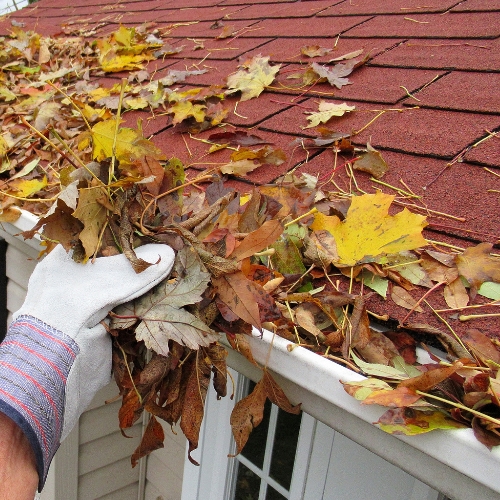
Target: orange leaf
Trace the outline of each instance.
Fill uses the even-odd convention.
[[[283,227],[280,221],[276,220],[268,220],[256,230],[251,232],[243,239],[238,247],[234,250],[230,256],[238,261],[240,261],[257,253],[274,243],[283,232]]]
[[[387,407],[398,408],[406,407],[410,406],[420,399],[420,397],[415,391],[405,387],[398,387],[393,390],[380,390],[372,392],[363,402],[363,404],[376,404]]]
[[[450,366],[440,367],[427,371],[416,377],[404,380],[400,382],[398,387],[405,387],[417,391],[427,391],[452,375],[459,369],[463,367],[462,362],[456,362]]]
[[[154,416],[151,416],[140,444],[134,452],[131,458],[132,467],[136,466],[140,458],[144,457],[156,450],[164,447],[164,433],[162,425],[158,422]]]

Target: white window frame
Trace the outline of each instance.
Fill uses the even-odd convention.
[[[199,448],[193,455],[201,462],[200,468],[185,460],[182,500],[216,500],[233,498],[235,479],[238,461],[244,465],[261,478],[259,500],[265,500],[265,482],[289,500],[351,499],[360,498],[359,493],[364,491],[366,500],[385,500],[386,495],[372,488],[374,480],[381,475],[383,484],[397,492],[403,482],[406,493],[405,500],[439,500],[439,493],[358,445],[306,413],[302,413],[302,420],[298,439],[292,480],[288,491],[267,475],[274,437],[274,426],[278,411],[275,406],[271,411],[264,463],[262,471],[243,456],[227,459],[228,453],[234,454],[235,445],[231,437],[229,415],[236,401],[245,395],[244,375],[231,369],[231,374],[237,386],[236,397],[232,400],[228,398],[216,401],[215,391],[210,390],[207,396],[205,416],[200,435]],[[358,466],[365,469],[355,477],[348,477],[351,464],[359,462]],[[339,477],[339,464],[348,450],[350,458],[343,469],[344,477]]]

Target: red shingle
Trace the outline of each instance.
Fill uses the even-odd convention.
[[[500,174],[498,168],[500,165],[500,141],[497,128],[497,136],[491,137],[470,150],[465,156],[466,161],[476,162],[496,168],[496,172]],[[492,175],[490,178],[496,189],[500,189],[500,179],[496,178]],[[491,129],[490,132],[494,132]]]
[[[296,19],[292,24],[289,20],[281,19],[263,20],[257,25],[260,29],[249,36],[269,36],[290,38],[305,37],[320,37],[329,38],[336,37],[341,33],[369,19],[365,17],[340,17],[336,18],[302,18]]]
[[[497,38],[500,34],[500,12],[493,13],[478,13],[473,16],[461,13],[433,14],[414,14],[410,16],[400,15],[386,15],[374,17],[361,25],[348,31],[344,36],[363,37],[440,38]]]
[[[483,136],[485,129],[492,130],[500,125],[500,116],[441,111],[442,110],[420,109],[407,109],[402,112],[388,111],[377,119],[362,132],[353,139],[356,144],[366,144],[369,140],[374,147],[393,150],[425,156],[434,156],[451,159],[465,148]],[[310,128],[301,132],[300,127],[307,125],[306,116],[303,109],[295,107],[274,116],[261,124],[259,128],[274,130],[293,135],[315,135]],[[331,120],[327,123],[330,129],[347,133],[360,129],[369,123],[384,107],[376,107],[365,104],[356,104],[356,111]],[[302,104],[317,109],[316,99],[310,99]]]
[[[331,0],[326,2],[322,0],[312,0],[314,1],[275,4],[263,5],[258,4],[243,8],[237,12],[231,17],[234,19],[263,19],[282,18],[311,17],[318,13],[339,2],[339,0]]]
[[[456,4],[456,0],[427,0],[423,2],[420,0],[356,0],[356,2],[345,1],[318,14],[323,16],[354,15],[396,14],[407,14],[431,12],[444,12]]]
[[[421,106],[443,109],[464,110],[487,113],[496,113],[500,114],[500,96],[499,92],[500,84],[500,73],[478,73],[453,71],[424,89],[415,96],[419,100],[418,104]],[[409,99],[407,103],[413,106],[417,101]]]
[[[452,8],[452,12],[470,12],[493,11],[500,11],[500,0],[468,0],[465,2],[461,2],[456,6]]]
[[[353,72],[348,78],[352,84],[343,86],[340,90],[328,83],[318,84],[312,87],[300,86],[296,93],[308,95],[329,96],[339,100],[361,101],[377,103],[385,103],[394,104],[408,96],[405,88],[411,93],[415,91],[434,79],[439,73],[433,70],[413,70],[394,68],[381,69],[372,67],[361,67]],[[277,81],[288,88],[299,85],[296,80],[286,79],[289,75],[304,69],[297,65],[289,65]],[[334,65],[327,65],[328,69]]]
[[[464,39],[456,40],[441,39],[435,40],[414,39],[403,42],[398,46],[375,57],[370,63],[385,66],[450,69],[474,70],[479,71],[497,71],[500,67],[500,38],[493,40],[468,40]]]

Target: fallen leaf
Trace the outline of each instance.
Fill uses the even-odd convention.
[[[353,163],[353,169],[363,171],[368,173],[377,179],[378,179],[384,176],[388,169],[388,167],[382,156],[380,152],[370,147],[369,145],[368,152],[361,155],[360,158]]]
[[[407,374],[393,367],[380,364],[367,363],[362,360],[351,351],[351,355],[355,363],[365,374],[377,377],[385,378],[395,380],[404,380],[408,378]]]
[[[383,406],[394,408],[399,408],[408,407],[416,403],[420,398],[420,396],[410,389],[406,387],[398,387],[395,389],[374,391],[364,399],[363,404],[376,404]]]
[[[490,360],[500,365],[500,352],[486,335],[477,329],[468,329],[462,337],[463,341],[474,354],[476,356],[486,364],[486,361]]]
[[[71,215],[81,221],[84,227],[80,233],[79,238],[85,250],[86,257],[89,258],[95,254],[98,249],[102,229],[107,219],[107,211],[105,207],[100,201],[105,196],[105,192],[98,188],[87,188],[80,189],[77,208]]]
[[[265,57],[258,55],[251,59],[245,68],[229,76],[227,79],[228,93],[230,94],[241,90],[241,101],[245,101],[259,96],[266,87],[271,85],[280,69],[281,65],[269,66],[269,56]]]
[[[364,50],[365,49],[358,49],[360,50],[353,51],[345,54],[336,58],[330,60],[329,63],[342,61],[345,60],[349,60],[354,58],[362,54]]]
[[[416,300],[403,288],[398,286],[392,286],[391,296],[392,300],[399,306],[409,310],[413,310],[417,312],[423,312],[423,309],[418,305]]]
[[[193,369],[190,373],[187,384],[182,412],[181,416],[180,427],[187,439],[189,444],[188,449],[188,458],[194,465],[199,465],[191,456],[191,452],[198,448],[199,434],[204,413],[204,408],[207,391],[210,381],[211,369],[206,360],[205,353],[200,349],[196,354],[196,362]]]
[[[311,229],[316,230],[327,229],[335,239],[339,257],[337,263],[346,266],[353,266],[362,262],[375,262],[381,255],[396,253],[406,250],[410,250],[427,245],[421,233],[426,224],[425,216],[414,214],[405,209],[394,216],[388,215],[388,209],[395,197],[381,192],[375,194],[368,194],[353,197],[350,208],[344,221],[340,221],[337,216],[327,216],[316,214]]]
[[[465,287],[461,279],[459,277],[453,281],[445,286],[444,291],[444,297],[447,304],[449,308],[458,309],[465,307],[469,301],[469,296]]]
[[[358,59],[352,59],[346,63],[337,63],[331,68],[315,63],[311,63],[311,69],[321,78],[325,78],[331,85],[340,89],[344,86],[353,83],[346,77],[351,74],[354,69],[366,62],[367,58],[365,55],[365,58],[357,60]]]
[[[474,247],[467,248],[463,253],[456,256],[455,261],[460,275],[467,279],[471,287],[471,298],[474,298],[480,286],[485,282],[493,282],[500,283],[500,259],[490,256],[493,246],[491,243],[481,243]]]
[[[302,46],[300,50],[302,55],[308,56],[308,57],[312,58],[317,57],[321,57],[331,52],[333,49],[322,47],[318,45],[305,45],[307,46]]]
[[[270,374],[267,369],[265,369],[262,378],[267,396],[273,404],[277,406],[282,410],[289,413],[294,414],[299,414],[301,410],[300,409],[300,404],[294,406],[290,402],[281,388]]]
[[[346,382],[340,381],[343,386],[345,391],[356,399],[360,401],[364,400],[371,394],[375,391],[386,390],[390,390],[391,386],[387,383],[382,380],[375,378],[367,378],[362,380],[353,382]]]
[[[456,362],[449,366],[440,367],[439,364],[418,376],[410,378],[399,383],[398,387],[406,387],[416,391],[422,391],[424,392],[432,388],[445,380],[452,375],[464,365],[460,362]]]
[[[270,142],[254,134],[250,134],[246,131],[242,130],[235,130],[237,131],[215,133],[210,135],[208,138],[208,141],[218,144],[226,144],[232,146],[250,146],[266,144],[270,144]]]
[[[444,413],[440,411],[421,411],[411,408],[398,408],[391,409],[384,413],[376,423],[384,431],[391,434],[400,435],[416,435],[429,432],[438,429],[450,429],[463,428],[464,425],[450,418]]]
[[[306,118],[310,123],[305,127],[301,127],[306,129],[318,126],[321,123],[327,123],[331,118],[343,116],[347,112],[353,111],[355,108],[355,106],[350,106],[345,103],[337,104],[325,101],[320,101],[318,108],[318,112],[312,112],[306,111],[305,113],[311,115]]]
[[[280,237],[283,232],[283,226],[281,222],[277,220],[271,220],[265,222],[257,229],[246,236],[230,255],[230,257],[240,261],[257,253],[263,250],[267,247],[271,245]]]

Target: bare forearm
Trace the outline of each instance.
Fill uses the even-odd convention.
[[[33,500],[39,480],[33,451],[26,437],[19,427],[10,419],[2,413],[0,415],[0,500]]]

